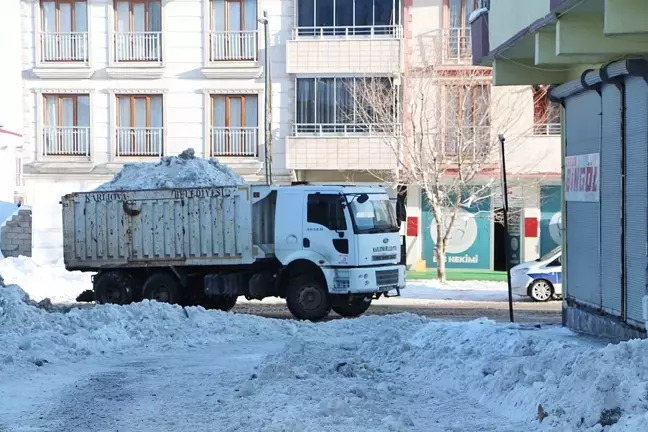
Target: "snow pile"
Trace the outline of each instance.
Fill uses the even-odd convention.
[[[77,296],[84,291],[92,288],[91,277],[93,273],[68,272],[61,261],[55,265],[40,265],[31,258],[22,256],[17,258],[8,258],[0,259],[0,272],[6,284],[15,284],[21,286],[33,300],[40,301],[49,298],[52,303],[65,304],[74,303]]]
[[[146,301],[126,307],[111,305],[73,309],[65,313],[47,311],[40,308],[18,285],[8,285],[0,290],[0,370],[13,364],[20,368],[30,363],[40,366],[46,363],[55,363],[63,360],[76,361],[83,357],[126,350],[143,350],[150,348],[160,352],[171,346],[193,347],[205,344],[253,338],[273,339],[291,337],[297,333],[298,323],[286,320],[273,322],[262,318],[246,315],[235,315],[217,311],[209,312],[199,307],[184,308],[161,303]]]
[[[96,191],[138,190],[222,186],[233,186],[246,184],[243,178],[228,166],[221,163],[216,159],[204,159],[195,156],[195,151],[191,148],[184,151],[178,156],[163,156],[160,161],[155,163],[133,163],[125,164],[112,180],[98,187]]]

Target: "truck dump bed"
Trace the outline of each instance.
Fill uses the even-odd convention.
[[[67,269],[89,270],[105,268],[248,264],[254,261],[253,254],[251,221],[252,209],[250,185],[238,186],[153,190],[73,193],[62,198],[63,216],[64,258]]]

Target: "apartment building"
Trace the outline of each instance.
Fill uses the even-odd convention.
[[[404,122],[395,108],[393,118],[361,118],[353,89],[368,81],[382,83],[386,91],[400,96],[407,63],[416,43],[438,43],[445,47],[441,66],[451,69],[471,67],[469,17],[476,4],[469,0],[361,0],[53,0],[20,0],[22,33],[24,198],[33,207],[34,257],[54,260],[61,257],[60,196],[68,192],[91,189],[109,179],[127,162],[150,161],[193,147],[200,156],[215,157],[237,169],[249,182],[264,182],[265,114],[264,56],[270,57],[272,139],[268,144],[274,182],[283,184],[296,180],[318,183],[378,183],[399,167],[399,158],[392,147],[385,145],[384,132],[395,130]],[[533,102],[520,108],[525,114],[519,128],[537,133],[537,145],[547,150],[555,140],[556,125],[533,124]],[[411,265],[425,258],[431,248],[429,228],[420,223],[408,240]],[[408,194],[409,216],[425,219],[420,191],[413,185]],[[479,265],[492,267],[493,224],[481,236],[488,236],[488,260]],[[531,240],[527,244],[531,256],[539,251]],[[532,208],[539,212],[539,197]],[[268,47],[263,35],[268,27]],[[527,88],[531,102],[533,89]]]
[[[448,268],[504,270],[507,259],[512,263],[533,259],[555,247],[560,241],[560,149],[560,107],[548,100],[546,86],[492,87],[491,69],[473,65],[471,16],[481,8],[479,0],[413,0],[405,26],[409,70],[423,69],[428,74],[433,73],[440,86],[438,102],[444,112],[438,116],[445,152],[455,147],[458,139],[471,141],[475,154],[488,142],[496,142],[499,134],[504,134],[507,139],[507,168],[509,180],[509,204],[515,217],[511,222],[511,256],[506,258],[504,250],[505,234],[500,220],[502,203],[498,162],[484,165],[482,173],[475,178],[475,184],[492,184],[491,195],[480,201],[479,207],[466,209],[451,231],[446,264]],[[435,267],[435,245],[434,219],[422,191],[415,185],[409,185],[407,198],[408,208],[407,240],[408,262],[411,266]]]

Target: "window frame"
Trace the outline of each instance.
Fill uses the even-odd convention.
[[[231,152],[231,130],[235,129],[243,130],[256,128],[255,144],[258,145],[259,133],[259,107],[260,99],[259,94],[231,94],[211,93],[209,96],[209,117],[210,153],[212,156],[216,155],[213,146],[213,138],[214,128],[222,126],[215,126],[215,115],[214,106],[217,98],[224,98],[225,104],[225,125],[221,127],[225,130],[226,149],[225,154],[218,154],[217,157],[236,157],[237,155],[226,153]],[[231,103],[232,99],[239,99],[241,104],[240,121],[241,126],[231,126],[231,120],[232,115],[231,108]],[[256,124],[252,125],[247,125],[247,103],[255,98],[256,101],[256,111],[255,116],[257,120]],[[246,155],[243,157],[256,157],[257,153],[256,148],[253,155]]]
[[[42,154],[47,157],[75,156],[80,157],[85,157],[91,154],[91,139],[90,130],[92,126],[91,114],[92,110],[91,103],[91,98],[89,93],[65,93],[47,92],[41,94],[43,109],[42,113],[43,117],[40,134],[43,141],[42,146]],[[69,153],[63,152],[58,152],[54,154],[48,154],[47,149],[48,141],[44,137],[45,132],[51,128],[62,130],[65,128],[77,129],[82,128],[87,128],[88,134],[84,140],[79,137],[82,135],[78,135],[76,140],[72,134],[74,144],[77,146],[83,141],[83,145],[86,146],[85,151],[74,151]],[[73,126],[65,126],[62,124],[64,108],[64,99],[73,99]],[[49,97],[55,97],[57,100],[57,125],[49,125],[47,121],[48,117],[47,114],[48,103],[47,102]],[[87,97],[88,114],[87,112],[88,121],[88,125],[79,125],[79,97]],[[56,135],[57,145],[60,147],[64,139],[58,132]]]
[[[492,116],[491,110],[492,104],[492,86],[490,82],[486,81],[475,84],[463,86],[455,84],[451,85],[442,85],[443,97],[443,106],[447,108],[443,110],[442,126],[443,125],[442,141],[444,152],[447,156],[455,156],[451,153],[446,153],[448,145],[454,129],[472,128],[475,135],[480,136],[480,132],[481,128],[491,128]],[[488,90],[488,103],[486,107],[487,124],[478,124],[476,116],[473,113],[473,118],[470,124],[464,124],[464,118],[465,112],[463,103],[464,99],[464,95],[467,87],[470,87],[471,94],[471,101],[472,113],[479,112],[479,105],[478,101],[479,97],[476,93],[479,89]],[[460,91],[457,97],[458,106],[454,107],[457,113],[456,125],[449,124],[450,108],[455,102],[450,100],[451,94],[447,91],[450,89],[459,89]],[[457,156],[462,145],[459,145],[459,149],[456,150]],[[476,153],[478,151],[477,147],[472,150]]]
[[[139,93],[133,94],[115,93],[115,115],[117,136],[121,128],[127,128],[133,130],[140,128],[134,125],[136,117],[136,101],[139,99],[146,99],[146,119],[144,129],[152,129],[151,122],[151,102],[152,98],[159,98],[161,110],[161,120],[162,126],[159,127],[161,131],[160,136],[160,149],[159,153],[163,155],[164,149],[164,119],[165,111],[163,94],[155,94]],[[130,100],[129,106],[130,114],[130,122],[131,126],[120,126],[121,115],[120,108],[122,98]],[[132,153],[125,157],[139,156],[136,151],[136,137],[133,133],[131,140],[131,145]],[[157,156],[151,154],[151,135],[146,135],[146,146],[148,153],[143,157],[148,157]],[[119,141],[119,137],[116,140],[116,150],[118,153]],[[123,156],[118,154],[122,158]]]
[[[72,33],[85,33],[76,31],[76,12],[75,3],[86,3],[86,14],[85,12],[86,28],[88,25],[88,0],[39,0],[40,15],[41,21],[41,29],[45,34],[46,22],[45,10],[43,6],[44,3],[55,3],[55,24],[54,22],[55,32],[49,32],[54,34],[65,33],[60,31],[61,12],[60,8],[61,4],[71,4],[71,14],[70,18],[71,22]],[[84,32],[88,34],[88,31]]]
[[[120,33],[118,29],[118,3],[128,3],[129,7],[129,28],[127,34],[135,33],[134,28],[135,17],[134,8],[134,4],[144,4],[144,20],[145,28],[144,33],[153,33],[158,32],[150,30],[149,25],[150,25],[149,16],[151,3],[159,3],[160,15],[160,23],[162,23],[163,10],[162,7],[162,0],[113,0],[114,27],[114,31],[116,34]]]
[[[89,110],[88,114],[88,118],[90,118],[90,95],[85,93],[42,93],[43,103],[43,128],[52,127],[67,127],[60,124],[63,117],[63,99],[73,99],[73,109],[74,117],[73,126],[68,127],[87,127],[85,126],[79,126],[78,120],[79,108],[79,97],[84,97],[88,98],[88,106]],[[57,126],[51,126],[47,124],[47,97],[57,97]]]
[[[377,122],[358,121],[359,116],[357,113],[364,109],[359,107],[359,103],[353,95],[351,95],[351,102],[353,106],[353,122],[345,121],[339,122],[337,117],[338,113],[337,109],[339,106],[338,101],[337,84],[338,80],[353,80],[353,87],[356,88],[356,81],[361,80],[374,80],[383,79],[387,81],[392,91],[392,98],[393,118],[392,125],[396,126],[399,121],[398,111],[400,106],[401,88],[397,85],[392,77],[382,76],[367,77],[345,76],[333,76],[303,77],[295,77],[295,110],[294,115],[295,133],[302,134],[300,133],[309,134],[313,133],[320,134],[359,134],[363,135],[370,132],[371,127],[380,125],[387,126],[386,124]],[[333,105],[336,109],[333,117],[334,123],[324,123],[319,121],[318,99],[319,87],[318,82],[322,80],[332,80],[333,96]],[[302,123],[298,122],[300,104],[299,91],[299,81],[304,81],[311,80],[313,92],[312,93],[313,108],[312,115],[314,123]]]

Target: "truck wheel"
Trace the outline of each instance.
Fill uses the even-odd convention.
[[[357,317],[363,314],[370,307],[371,303],[371,298],[367,301],[361,298],[353,300],[350,304],[346,303],[341,305],[333,306],[332,310],[342,317]]]
[[[231,310],[236,304],[238,297],[234,296],[216,296],[212,297],[205,301],[205,309],[215,309],[227,312]]]
[[[181,284],[175,276],[165,273],[154,273],[145,281],[142,292],[144,299],[153,300],[166,303],[175,304],[179,302],[181,294]]]
[[[288,287],[286,298],[288,308],[293,316],[298,319],[316,321],[323,319],[328,315],[331,309],[329,295],[325,287],[318,281],[309,276],[302,276],[291,281]]]
[[[94,294],[95,302],[99,304],[115,304],[124,305],[132,302],[135,283],[132,277],[127,273],[120,271],[108,271],[110,272],[101,273],[95,278],[94,285]]]

